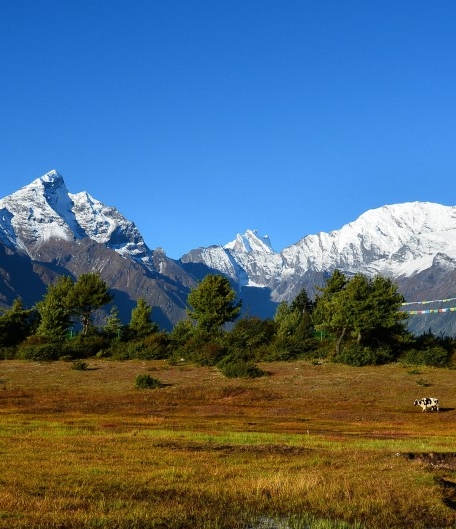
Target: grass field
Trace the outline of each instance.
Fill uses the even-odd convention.
[[[212,529],[327,528],[433,528],[456,527],[456,414],[455,371],[395,365],[356,368],[328,363],[317,365],[305,362],[259,364],[269,375],[254,380],[226,379],[216,369],[182,365],[172,366],[164,361],[128,361],[88,360],[89,370],[77,371],[67,362],[40,363],[3,360],[0,364],[0,528]],[[441,412],[423,413],[412,401],[423,396],[435,396],[441,400]],[[161,389],[136,390],[135,376],[146,373],[164,383]]]

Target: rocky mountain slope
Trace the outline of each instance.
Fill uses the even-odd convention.
[[[112,289],[123,319],[127,322],[138,297],[142,297],[154,307],[153,317],[162,327],[169,328],[177,321],[185,317],[185,304],[189,290],[208,273],[220,273],[226,275],[243,300],[244,313],[266,317],[273,315],[278,302],[292,300],[303,286],[312,297],[336,267],[348,276],[359,272],[371,276],[378,274],[393,277],[407,301],[442,300],[456,297],[456,208],[432,203],[415,202],[385,206],[365,213],[357,219],[338,230],[306,236],[296,243],[280,251],[275,251],[268,236],[261,237],[256,231],[248,230],[226,245],[194,249],[176,261],[168,258],[163,251],[150,249],[133,223],[125,218],[113,207],[106,206],[85,192],[73,194],[68,191],[61,175],[53,170],[0,201],[0,304],[7,307],[18,295],[30,306],[44,294],[47,285],[63,272],[76,276],[89,271],[98,271]],[[456,311],[410,317],[410,328],[416,332],[427,330],[456,334]],[[441,301],[431,307],[449,308],[448,302]],[[418,303],[407,308],[420,310]]]
[[[254,313],[269,312],[264,303],[291,301],[303,286],[312,297],[317,293],[317,287],[324,285],[325,279],[336,268],[349,276],[360,273],[370,276],[379,274],[393,278],[408,301],[438,300],[456,297],[456,208],[431,203],[413,202],[388,206],[368,211],[339,230],[307,236],[279,252],[274,251],[268,238],[260,237],[257,232],[248,230],[234,241],[222,247],[218,246],[193,250],[181,258],[182,266],[194,274],[198,272],[201,276],[208,271],[218,271],[228,276],[239,288],[242,296],[247,298]],[[437,315],[421,315],[409,319],[412,330],[420,332],[428,329],[456,333],[456,313],[445,313]],[[450,306],[441,302],[432,305],[437,308],[446,308]],[[419,310],[423,308],[418,305],[407,307]]]
[[[115,294],[115,302],[124,321],[128,321],[138,298],[143,297],[153,308],[153,318],[163,327],[170,328],[175,322],[185,317],[186,299],[190,288],[196,283],[175,261],[168,259],[163,252],[150,250],[134,224],[123,217],[115,208],[107,207],[86,193],[71,194],[66,187],[63,178],[54,170],[0,201],[0,302],[8,307],[14,298],[20,296],[27,305],[31,305],[45,293],[47,285],[59,275],[69,273],[75,277],[88,272],[98,272]]]

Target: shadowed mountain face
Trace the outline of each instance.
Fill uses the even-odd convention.
[[[407,301],[438,300],[456,297],[456,208],[436,204],[415,202],[388,206],[366,212],[356,220],[332,232],[306,236],[296,243],[277,253],[268,238],[250,229],[225,246],[214,246],[192,250],[177,261],[169,259],[163,251],[150,249],[134,224],[126,219],[113,207],[106,206],[85,192],[73,194],[68,191],[61,175],[52,171],[11,195],[0,200],[0,306],[9,306],[19,295],[26,306],[31,306],[43,296],[47,286],[63,273],[77,277],[82,273],[98,272],[112,290],[122,319],[128,321],[138,298],[142,296],[153,308],[152,318],[167,329],[185,316],[187,293],[208,273],[224,274],[243,300],[244,314],[272,317],[279,301],[292,301],[303,287],[312,298],[336,267],[348,277],[360,272],[371,277],[379,274],[390,277],[396,282]],[[456,312],[409,317],[409,328],[416,333],[431,329],[434,333],[456,334]]]
[[[108,285],[114,294],[114,304],[118,307],[122,321],[128,321],[138,298],[142,297],[153,307],[152,318],[163,328],[170,329],[175,322],[186,317],[185,309],[188,292],[197,283],[175,261],[168,259],[162,251],[153,251],[149,249],[134,224],[126,219],[114,208],[105,206],[85,193],[74,195],[69,193],[61,176],[53,171],[0,201],[0,304],[8,307],[16,297],[21,297],[26,306],[31,306],[45,294],[47,286],[64,273],[76,278],[83,273],[97,272]]]

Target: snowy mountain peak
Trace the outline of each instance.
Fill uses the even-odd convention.
[[[56,170],[54,169],[37,179],[38,181],[47,182],[52,182],[61,181],[63,184],[63,179],[62,175]]]
[[[273,249],[268,235],[263,236],[259,236],[257,230],[246,230],[245,234],[237,234],[236,239],[233,241],[225,245],[224,248],[228,250],[232,250],[236,252],[253,253],[259,252],[260,253],[268,253],[272,254],[275,253]]]
[[[11,195],[0,200],[0,240],[12,248],[18,247],[33,257],[39,249],[40,245],[52,239],[75,240],[89,238],[114,250],[125,257],[129,257],[143,264],[151,270],[155,269],[151,252],[134,224],[123,217],[115,208],[106,206],[84,191],[76,194],[69,193],[62,176],[56,170],[52,170]]]
[[[337,268],[347,274],[361,273],[371,276],[379,274],[399,278],[409,278],[431,268],[437,262],[453,263],[456,269],[456,207],[440,205],[428,202],[410,202],[401,204],[389,205],[367,211],[357,219],[337,230],[307,236],[278,253],[273,251],[268,238],[260,237],[256,231],[248,230],[223,248],[228,255],[231,270],[230,277],[240,285],[253,285],[270,288],[273,301],[291,300],[304,284],[310,293],[327,273]],[[195,261],[203,263],[226,274],[226,264],[217,268],[216,263],[220,256],[220,248],[211,247],[200,252]]]

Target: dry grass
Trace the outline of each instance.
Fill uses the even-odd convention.
[[[428,368],[417,370],[397,365],[359,368],[331,364],[315,365],[304,362],[263,364],[269,376],[253,380],[226,380],[216,369],[169,365],[165,362],[120,362],[89,360],[88,371],[76,371],[66,362],[42,363],[7,361],[0,362],[0,528],[163,528],[221,529],[261,527],[260,520],[288,522],[284,527],[365,527],[369,529],[395,527],[456,527],[456,458],[455,454],[456,412],[453,371]],[[441,413],[424,413],[412,404],[415,398],[437,396],[443,405]],[[135,377],[148,372],[166,386],[152,390],[135,390]],[[423,388],[417,381],[425,379],[429,385]]]

